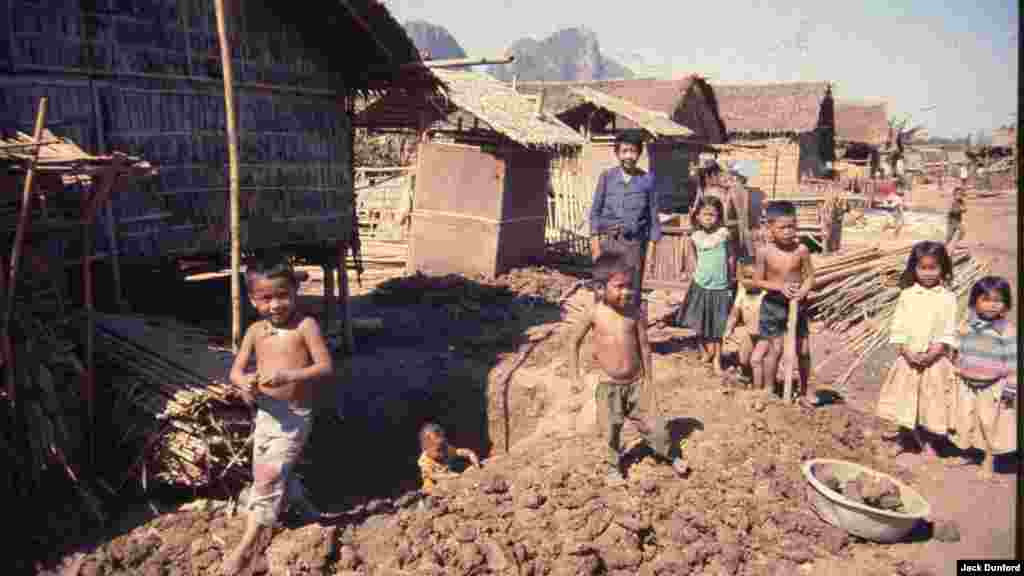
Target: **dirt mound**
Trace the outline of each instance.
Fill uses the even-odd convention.
[[[805,413],[760,394],[708,386],[660,384],[669,413],[698,416],[674,419],[672,427],[692,471],[683,479],[639,453],[628,470],[626,487],[607,487],[600,462],[600,440],[590,435],[534,440],[486,462],[484,469],[468,472],[424,498],[416,492],[395,500],[378,500],[350,511],[337,527],[310,526],[281,531],[267,550],[265,567],[272,574],[646,574],[795,574],[801,567],[806,573],[913,574],[915,569],[875,545],[862,544],[816,518],[805,501],[806,484],[798,468],[801,462],[817,456],[857,461],[910,482],[906,476],[875,459],[878,442],[864,432],[876,426],[872,418],[840,407]],[[244,528],[241,517],[228,518],[222,507],[167,515],[105,545],[88,558],[82,574],[210,574]],[[628,446],[637,433],[627,426],[625,440]]]

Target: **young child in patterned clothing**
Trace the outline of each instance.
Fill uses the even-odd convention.
[[[333,375],[332,359],[316,319],[299,312],[296,303],[299,278],[285,258],[279,256],[248,267],[246,273],[250,299],[261,318],[247,330],[231,370],[230,379],[238,394],[249,404],[257,407],[253,445],[253,485],[246,503],[249,513],[247,527],[239,545],[224,561],[221,572],[232,575],[245,572],[258,548],[266,543],[287,501],[301,496],[301,489],[291,472],[299,457],[311,430],[314,384]],[[244,373],[253,354],[257,364],[257,373]]]
[[[451,467],[452,459],[459,457],[469,460],[474,467],[480,467],[480,462],[477,456],[472,450],[456,448],[448,444],[445,432],[440,426],[434,423],[427,423],[421,428],[419,436],[421,448],[421,454],[417,462],[421,475],[423,492],[429,494],[435,485],[440,481],[457,476]]]
[[[955,404],[955,395],[952,389],[953,366],[950,361],[951,350],[956,344],[957,297],[947,286],[952,277],[952,261],[942,243],[924,240],[913,247],[905,270],[900,280],[901,291],[890,326],[890,343],[896,346],[899,355],[881,389],[877,410],[879,417],[894,423],[909,432],[916,444],[932,457],[938,456],[933,446],[925,443],[921,429],[945,437],[953,426],[951,415]],[[902,444],[898,442],[893,446],[893,456],[903,451]]]
[[[970,294],[968,318],[961,324],[958,334],[955,368],[959,379],[957,390],[953,441],[960,449],[978,448],[986,452],[980,475],[986,479],[991,478],[994,472],[994,455],[1014,452],[1017,448],[1017,342],[1016,327],[1006,317],[1013,305],[1010,284],[1001,277],[990,276],[981,279],[973,286]]]

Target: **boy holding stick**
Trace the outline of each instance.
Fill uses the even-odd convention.
[[[769,241],[758,254],[752,286],[764,290],[759,317],[759,335],[771,343],[771,349],[765,354],[763,371],[759,374],[757,364],[753,368],[755,389],[766,385],[774,391],[779,360],[784,348],[784,337],[795,344],[793,351],[798,357],[802,396],[805,402],[813,406],[817,405],[815,393],[809,386],[810,364],[808,320],[804,311],[799,310],[799,305],[813,288],[814,272],[809,251],[799,240],[796,228],[796,207],[789,201],[772,201],[765,209]],[[792,372],[792,358],[788,357],[785,368]]]
[[[301,486],[291,472],[297,462],[311,430],[314,384],[333,375],[332,359],[317,321],[312,317],[299,313],[296,304],[299,278],[285,259],[279,257],[248,267],[246,274],[250,299],[262,319],[249,326],[231,370],[230,380],[246,403],[257,407],[253,452],[253,485],[246,505],[249,512],[247,527],[239,545],[222,565],[222,574],[240,574],[249,566],[258,547],[266,543],[288,498],[304,501]],[[254,353],[257,364],[257,373],[244,373]]]

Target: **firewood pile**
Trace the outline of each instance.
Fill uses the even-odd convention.
[[[134,472],[145,481],[150,477],[165,484],[195,487],[222,485],[235,488],[251,480],[250,465],[252,420],[251,411],[231,390],[227,379],[233,357],[231,351],[213,345],[211,335],[173,321],[128,316],[100,315],[97,320],[97,360],[111,369],[110,383],[117,397],[114,417],[125,430],[125,444],[142,448]]]
[[[815,285],[808,297],[808,309],[812,319],[822,323],[825,329],[836,335],[838,346],[850,354],[854,354],[856,359],[833,385],[837,388],[842,388],[853,372],[869,355],[887,342],[889,335],[889,328],[900,292],[899,279],[904,270],[911,251],[911,246],[890,249],[866,248],[830,257],[815,258]],[[986,265],[974,259],[967,250],[961,248],[952,252],[954,271],[951,289],[961,297],[986,271]],[[815,371],[834,359],[844,355],[830,355]]]

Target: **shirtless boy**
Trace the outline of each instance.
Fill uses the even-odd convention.
[[[230,380],[245,402],[258,408],[255,423],[253,454],[253,486],[246,504],[249,512],[247,527],[239,546],[225,559],[221,573],[231,575],[243,572],[250,564],[259,546],[265,544],[287,500],[301,498],[302,488],[291,474],[311,430],[314,384],[333,375],[332,359],[316,320],[299,312],[296,305],[298,278],[284,258],[273,258],[248,268],[246,273],[250,298],[261,319],[248,328],[231,370]],[[257,365],[256,373],[245,372],[254,353]]]
[[[569,360],[570,374],[577,389],[583,389],[579,369],[579,355],[584,338],[593,329],[593,356],[601,371],[595,394],[598,424],[603,439],[607,445],[605,462],[608,468],[606,479],[610,485],[621,485],[624,481],[622,474],[620,438],[622,428],[627,418],[634,422],[659,461],[670,462],[677,473],[685,475],[686,467],[680,458],[672,460],[669,455],[670,441],[666,421],[658,414],[660,407],[652,404],[653,382],[651,351],[647,336],[647,323],[634,298],[634,271],[618,253],[605,252],[596,260],[594,270],[596,304],[586,312],[572,335]],[[638,408],[655,414],[649,427],[637,416]]]
[[[749,285],[764,290],[759,317],[759,336],[771,344],[764,357],[763,371],[759,371],[758,362],[753,365],[754,387],[774,390],[779,361],[784,348],[784,339],[787,329],[789,300],[803,301],[813,286],[814,273],[809,250],[799,241],[796,228],[796,210],[794,205],[787,201],[775,201],[768,204],[765,210],[768,235],[768,242],[758,254],[754,276]],[[810,359],[808,337],[808,322],[805,312],[801,310],[798,314],[797,327],[797,349],[801,389],[805,397],[804,402],[817,405],[815,391],[809,387]]]

